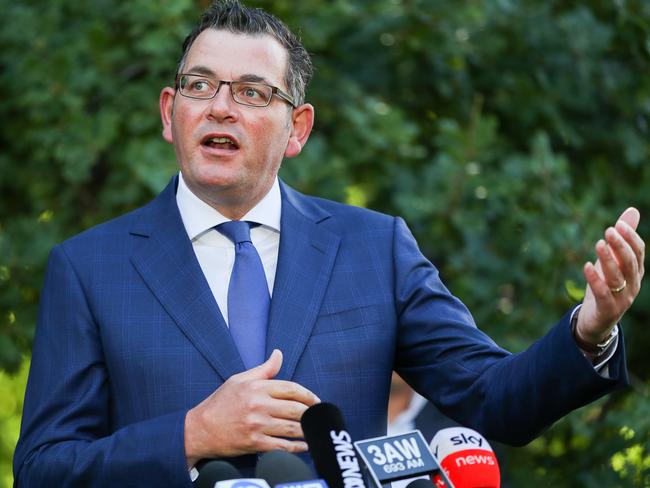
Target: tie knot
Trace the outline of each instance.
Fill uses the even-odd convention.
[[[251,225],[246,221],[228,221],[215,227],[218,231],[230,239],[235,245],[243,242],[251,242],[250,231]]]

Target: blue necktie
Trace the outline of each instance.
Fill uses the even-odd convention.
[[[258,253],[251,241],[250,232],[251,224],[245,221],[229,221],[214,227],[221,233],[230,239],[235,244],[235,260],[228,288],[228,320],[230,332],[243,360],[246,370],[265,362],[266,333],[270,304],[270,296],[262,262]]]

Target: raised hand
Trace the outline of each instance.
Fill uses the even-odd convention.
[[[605,231],[604,238],[596,243],[595,248],[598,259],[596,263],[587,262],[584,267],[584,274],[587,281],[587,287],[582,307],[579,314],[575,332],[579,342],[589,344],[594,346],[606,339],[612,329],[631,306],[639,292],[644,272],[644,262],[645,244],[636,231],[640,218],[638,210],[631,207],[624,211],[614,226]]]

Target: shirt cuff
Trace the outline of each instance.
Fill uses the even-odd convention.
[[[609,361],[617,351],[620,333],[614,339],[610,345],[603,352],[596,363],[593,363],[594,370],[604,378],[610,379],[609,370]],[[570,323],[572,323],[575,315],[581,308],[582,304],[579,304],[573,311],[570,318]],[[587,359],[590,359],[589,353],[581,349],[576,345]],[[616,327],[620,329],[620,324],[616,324]]]
[[[596,372],[600,374],[603,378],[610,378],[608,365],[609,361],[613,356],[616,352],[618,345],[620,333],[603,353],[601,357],[598,362],[593,365]],[[616,327],[621,327],[617,323]]]

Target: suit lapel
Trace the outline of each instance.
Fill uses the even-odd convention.
[[[174,178],[164,191],[144,209],[130,232],[137,241],[131,261],[149,288],[186,336],[224,380],[244,370],[244,366],[198,262],[179,213],[175,197],[178,178]],[[285,359],[278,378],[290,380],[308,340],[328,284],[341,237],[319,225],[330,217],[317,204],[281,183],[282,199],[281,239],[267,335],[267,358],[275,348],[282,350]]]
[[[284,356],[282,368],[278,376],[279,379],[291,379],[298,361],[307,343],[328,284],[341,237],[319,225],[330,216],[312,201],[281,183],[282,201],[281,234],[277,268],[271,306],[266,350],[268,358],[273,349],[280,349]]]
[[[138,240],[132,258],[132,262],[144,281],[182,331],[224,380],[243,370],[244,366],[198,262],[179,213],[175,198],[177,178],[174,178],[164,191],[144,209],[142,216],[132,228],[131,233]]]

